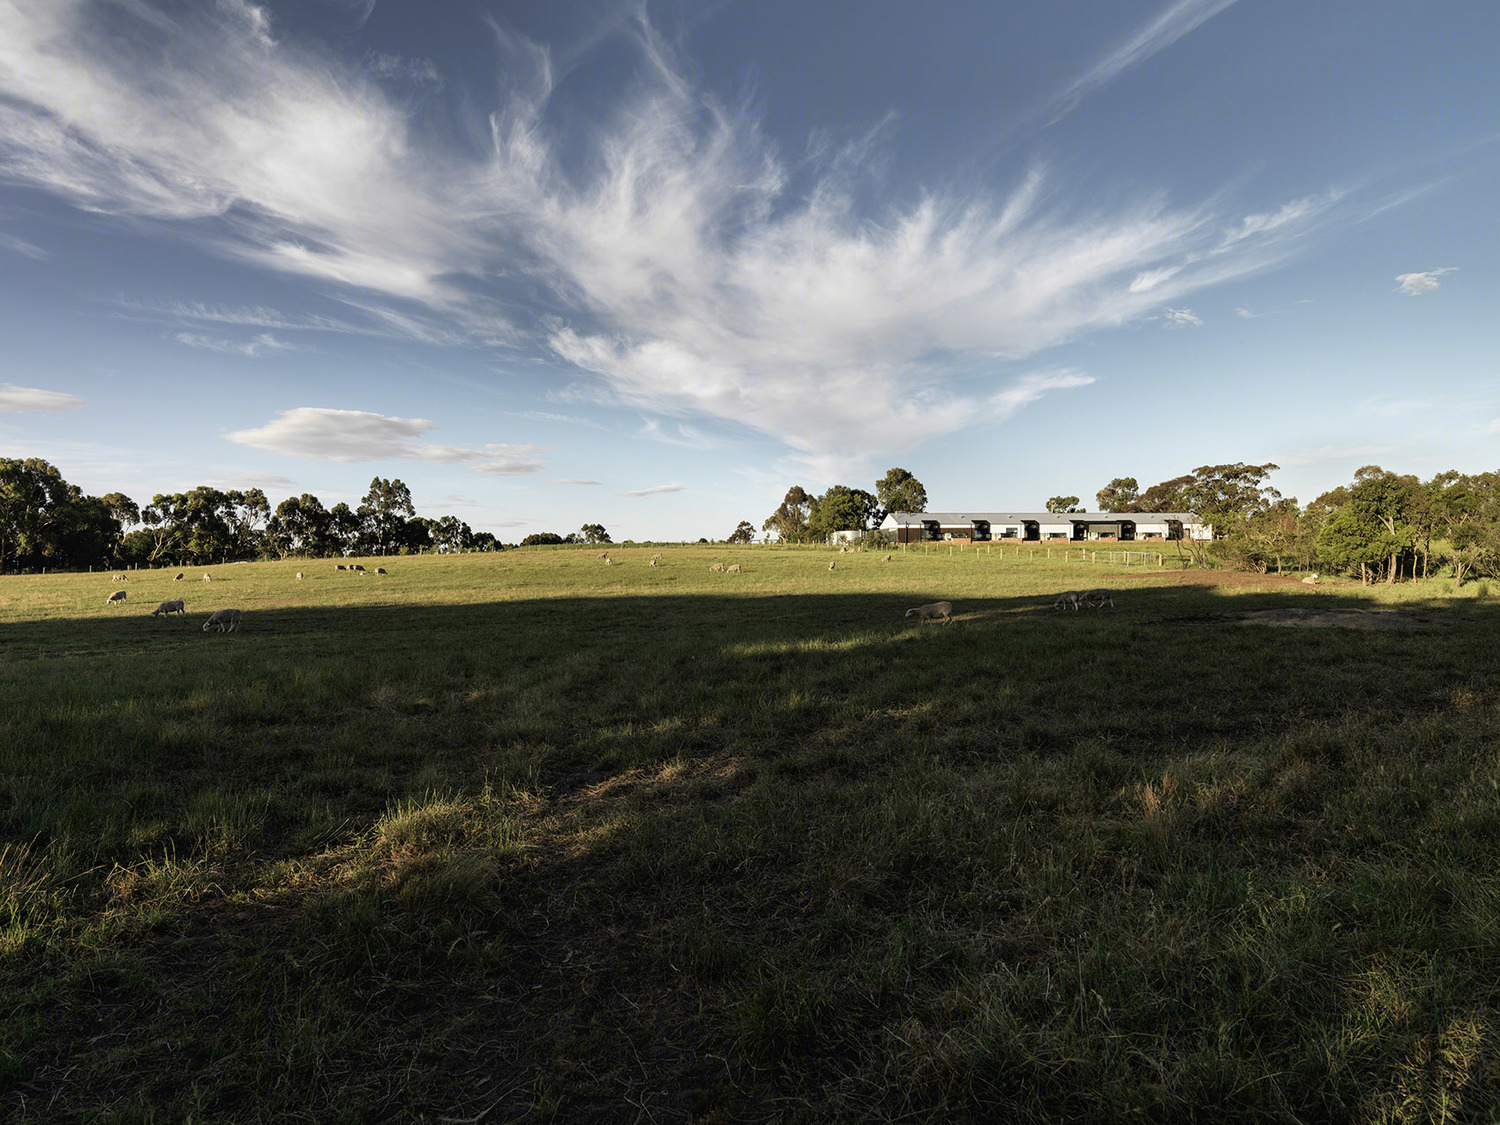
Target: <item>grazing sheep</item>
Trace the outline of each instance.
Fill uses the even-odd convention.
[[[298,571],[295,576],[298,581],[304,580],[304,574],[302,571]]]
[[[662,552],[657,552],[651,556],[653,560],[658,560],[663,558]]]
[[[107,603],[125,602],[127,596],[127,592],[123,590],[119,590],[111,593],[106,599]]]
[[[129,580],[127,576],[123,574],[116,574],[112,576],[112,581],[117,582],[126,582]]]
[[[709,567],[709,572],[721,572],[725,570],[725,565],[721,562],[716,562]]]
[[[383,567],[377,567],[375,571],[376,574],[387,575],[388,571]]]
[[[906,618],[916,618],[920,621],[926,621],[940,619],[946,624],[952,623],[952,606],[950,602],[941,601],[909,609],[905,614]]]
[[[882,561],[888,563],[892,561],[892,557],[890,553],[883,556]]]
[[[1065,606],[1071,606],[1075,611],[1079,609],[1082,596],[1079,592],[1073,591],[1068,591],[1059,594],[1054,604],[1054,608],[1061,608]]]
[[[353,564],[350,569],[359,572],[365,572],[366,568],[361,564]]]
[[[336,569],[339,571],[344,571],[348,568],[343,564],[336,564]]]
[[[210,618],[206,620],[202,628],[205,633],[215,629],[220,633],[237,631],[241,623],[242,611],[238,609],[220,609],[212,613]]]
[[[180,572],[174,576],[173,581],[182,581],[184,578],[184,573]]]
[[[1112,609],[1114,605],[1111,591],[1102,588],[1098,588],[1081,593],[1078,600],[1096,609],[1101,608],[1107,603]]]
[[[652,567],[658,567],[658,560],[655,556],[649,560],[649,565]]]
[[[162,601],[152,612],[151,616],[178,614],[180,616],[185,616],[185,608],[183,599]]]
[[[204,573],[202,580],[205,582],[210,582],[213,580],[210,573]]]
[[[1318,573],[1312,573],[1301,580],[1302,584],[1316,585],[1318,580]]]
[[[741,573],[741,564],[733,564],[727,567],[727,573]]]
[[[603,565],[609,566],[614,564],[614,560],[606,554],[603,558]]]

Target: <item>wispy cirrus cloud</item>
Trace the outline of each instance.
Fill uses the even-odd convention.
[[[0,383],[0,412],[10,413],[29,412],[52,412],[79,409],[86,405],[83,399],[71,394],[21,386],[9,383]]]
[[[1262,268],[1338,201],[1314,196],[1231,218],[1221,204],[1175,207],[1160,197],[1073,207],[1042,164],[989,195],[941,188],[871,210],[860,189],[875,159],[866,144],[831,150],[792,173],[749,103],[726,103],[702,89],[641,11],[610,30],[633,47],[639,65],[611,117],[574,137],[546,117],[558,73],[548,50],[491,24],[511,86],[489,115],[481,152],[441,146],[375,75],[407,64],[345,60],[283,38],[266,12],[247,0],[173,6],[153,0],[58,0],[0,8],[0,174],[93,211],[158,220],[234,260],[311,279],[387,333],[432,343],[503,347],[586,373],[609,399],[670,418],[727,420],[778,437],[803,464],[857,461],[871,448],[904,449],[1078,385],[1015,372],[1028,356],[1087,332],[1143,318],[1206,287]],[[1229,7],[1233,0],[1178,0],[1063,90],[1052,109],[1066,109]],[[280,447],[328,457],[299,442],[296,418],[246,433]],[[385,436],[386,448],[437,451],[410,433]],[[160,57],[213,59],[213,66],[151,66]],[[957,384],[947,372],[983,366],[993,374]],[[343,434],[357,451],[361,430],[346,418]],[[267,314],[264,331],[291,331]]]
[[[188,332],[179,332],[174,334],[174,339],[187,346],[219,352],[243,355],[249,357],[256,357],[273,352],[288,350],[293,346],[278,339],[269,332],[259,334],[250,341],[235,341]]]
[[[228,433],[228,439],[240,444],[298,457],[345,462],[391,459],[464,464],[473,471],[489,475],[522,475],[544,472],[547,466],[532,455],[540,451],[537,446],[490,443],[479,449],[439,445],[423,440],[437,425],[430,420],[393,417],[370,412],[326,408],[300,407],[284,411],[263,426]]]
[[[1070,112],[1087,97],[1108,85],[1126,71],[1142,63],[1234,4],[1237,0],[1178,0],[1170,4],[1140,30],[1112,48],[1106,55],[1059,93],[1049,108],[1049,120],[1055,122]]]
[[[0,249],[19,254],[37,261],[43,261],[48,259],[52,256],[45,250],[16,236],[0,231]]]
[[[1202,319],[1189,308],[1168,308],[1158,317],[1167,328],[1201,327],[1203,323]]]
[[[672,483],[623,492],[622,496],[632,498],[641,498],[654,495],[673,493],[685,491],[686,486],[676,483]]]
[[[1417,296],[1434,291],[1439,287],[1438,277],[1457,271],[1457,267],[1444,267],[1423,272],[1407,273],[1396,277],[1398,291],[1410,296]]]

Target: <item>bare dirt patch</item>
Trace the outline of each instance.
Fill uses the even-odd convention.
[[[1280,608],[1247,612],[1239,617],[1235,623],[1290,627],[1326,628],[1331,627],[1365,630],[1385,630],[1419,628],[1433,624],[1430,620],[1405,613],[1393,611],[1373,611],[1354,609],[1335,609],[1329,610],[1290,608]]]

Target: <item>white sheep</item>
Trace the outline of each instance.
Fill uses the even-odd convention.
[[[708,568],[710,572],[721,572],[725,570],[725,565],[721,562],[716,562]]]
[[[383,567],[377,567],[374,573],[381,575],[387,575],[388,571]]]
[[[1318,580],[1318,573],[1312,573],[1301,580],[1302,584],[1316,585]]]
[[[185,578],[184,573],[178,572],[174,577],[173,581],[181,581]]]
[[[211,573],[204,573],[202,580],[205,582],[210,582],[213,580]]]
[[[1079,609],[1082,598],[1082,594],[1076,591],[1068,591],[1060,593],[1054,603],[1054,608],[1061,608],[1067,606],[1071,606],[1075,611]]]
[[[741,564],[733,564],[727,567],[727,573],[741,573]]]
[[[112,576],[112,581],[117,582],[128,582],[128,577],[123,574],[116,574]]]
[[[836,560],[830,562],[828,569],[832,572],[836,569]]]
[[[651,556],[653,560],[659,560],[664,557],[661,552],[657,552]]]
[[[653,567],[653,568],[658,566],[658,557],[652,557],[649,561],[649,566]]]
[[[178,614],[180,616],[185,616],[185,608],[183,599],[162,601],[152,612],[151,616]]]
[[[906,618],[915,618],[923,622],[937,619],[941,619],[946,625],[952,622],[952,606],[950,602],[941,601],[909,609],[905,614]]]
[[[891,554],[884,554],[882,561],[888,563],[892,561],[892,557]]]
[[[237,631],[241,623],[242,611],[238,609],[221,609],[213,612],[203,625],[202,629],[205,633],[215,629],[220,633]]]
[[[106,601],[109,603],[124,602],[127,597],[127,592],[123,590],[117,590],[108,595]]]
[[[1098,588],[1081,593],[1078,599],[1092,608],[1101,608],[1107,603],[1112,609],[1114,605],[1111,591],[1103,588]]]
[[[302,571],[298,571],[295,576],[298,581],[304,580],[304,574]]]

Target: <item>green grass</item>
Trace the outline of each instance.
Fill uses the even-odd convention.
[[[108,575],[0,577],[0,1115],[20,1121],[618,1121],[1087,1120],[1484,1121],[1500,1101],[1500,711],[1493,600],[1431,582],[1391,588],[1098,565],[995,551],[853,554],[763,548],[612,548],[609,568],[586,549],[389,560],[390,576],[355,577],[322,560],[210,568],[216,581],[133,572],[126,606],[106,606]],[[1374,631],[1239,625],[1241,613],[1278,608],[1401,610],[1417,627]],[[1053,610],[1058,590],[1112,587],[1115,611]],[[907,623],[905,608],[941,598],[956,603],[952,626]],[[199,624],[223,605],[245,610],[242,633],[205,636]],[[147,617],[158,600],[181,596],[187,619]]]

